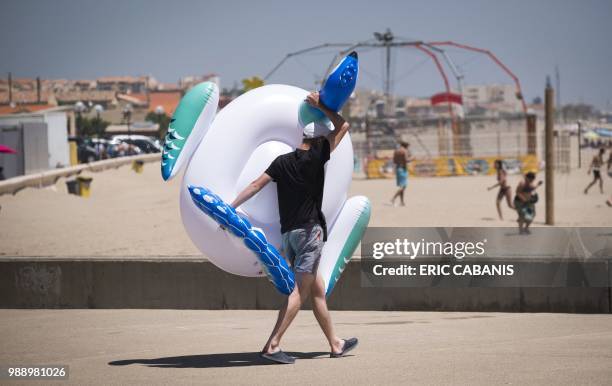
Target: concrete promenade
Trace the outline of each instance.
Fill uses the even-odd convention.
[[[311,313],[302,310],[287,334],[282,348],[298,357],[296,364],[291,366],[269,365],[256,355],[275,319],[275,311],[123,310],[0,310],[0,364],[61,364],[69,366],[69,384],[250,384],[420,384],[608,384],[612,378],[612,315],[531,314],[418,312],[332,312],[340,337],[357,336],[361,343],[352,356],[340,359],[329,359],[325,342]],[[30,384],[44,384],[33,380]]]

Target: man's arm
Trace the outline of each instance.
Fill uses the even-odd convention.
[[[349,129],[349,125],[347,121],[340,115],[336,112],[329,109],[323,105],[320,101],[318,92],[313,92],[308,95],[306,100],[308,104],[321,110],[327,117],[332,123],[334,127],[334,131],[330,133],[327,137],[330,144],[330,151],[333,151],[338,145]]]
[[[406,151],[406,158],[407,162],[411,162],[415,160],[415,155],[414,157],[410,151]]]
[[[273,179],[267,174],[262,172],[262,175],[255,180],[250,183],[242,192],[240,192],[236,198],[231,204],[232,208],[236,208],[251,198],[267,185]]]

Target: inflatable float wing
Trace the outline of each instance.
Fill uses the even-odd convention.
[[[304,110],[304,102],[308,92],[296,87],[284,85],[268,85],[254,89],[236,98],[215,116],[219,92],[214,84],[205,82],[190,90],[177,107],[164,148],[166,152],[162,161],[162,175],[166,180],[177,174],[182,167],[186,166],[180,193],[181,216],[186,230],[192,241],[216,266],[230,273],[251,277],[266,275],[281,293],[287,293],[294,288],[293,274],[278,252],[281,241],[277,196],[275,183],[270,183],[236,211],[226,204],[262,173],[277,156],[293,151],[301,144],[306,113],[323,114],[318,109]],[[350,137],[347,133],[327,162],[322,209],[328,221],[328,240],[323,249],[318,271],[325,281],[327,294],[330,294],[360,240],[369,220],[370,204],[366,197],[354,197],[347,200],[347,193],[353,172],[353,152]],[[321,92],[322,103],[338,111],[354,90],[357,74],[357,54],[351,54],[342,60],[327,80]],[[306,122],[326,126],[325,117]],[[220,223],[227,231],[220,230]]]
[[[347,200],[335,220],[328,235],[328,239],[323,248],[321,258],[318,269],[318,273],[323,277],[325,283],[326,295],[329,296],[333,290],[347,264],[352,257],[353,253],[361,240],[369,222],[371,212],[370,203],[367,197],[363,196],[355,196]]]
[[[212,122],[218,106],[219,94],[217,86],[210,82],[203,82],[190,89],[182,98],[173,115],[166,135],[162,152],[161,171],[164,180],[171,179],[182,166],[187,163],[197,146],[205,135]]]

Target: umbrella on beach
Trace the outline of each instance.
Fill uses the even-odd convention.
[[[0,153],[12,154],[16,154],[17,152],[16,150],[8,146],[0,144]]]

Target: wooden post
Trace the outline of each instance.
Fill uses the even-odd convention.
[[[545,91],[545,187],[546,225],[554,225],[554,136],[554,91],[550,83],[550,79],[547,79],[547,83]]]
[[[536,155],[537,153],[537,145],[536,114],[528,114],[527,117],[527,154]]]
[[[450,156],[449,151],[448,141],[447,128],[443,126],[441,120],[438,120],[438,125],[437,129],[438,135],[438,153],[439,157],[446,157]]]
[[[577,122],[578,126],[578,167],[580,170],[581,166],[581,152],[582,132],[582,125],[581,121],[579,121]]]

